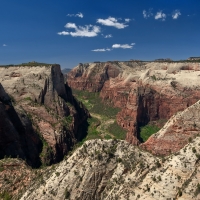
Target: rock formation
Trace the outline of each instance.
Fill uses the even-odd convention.
[[[28,161],[26,162],[35,167],[39,166],[40,164],[39,154],[41,150],[42,146],[39,136],[33,129],[32,125],[30,120],[24,111],[24,110],[17,106],[14,108],[9,97],[4,90],[0,83],[0,159],[7,157],[13,157],[17,158],[18,157],[22,158]]]
[[[142,151],[135,146],[131,145],[124,141],[110,140],[92,140],[88,141],[80,148],[75,151],[72,156],[61,162],[57,167],[47,169],[43,177],[43,181],[38,180],[34,181],[30,187],[21,198],[21,200],[26,200],[39,199],[43,200],[47,199],[52,200],[54,199],[59,200],[69,199],[86,200],[123,199],[121,200],[134,199],[163,200],[169,199],[188,200],[193,199],[198,200],[200,197],[200,187],[198,182],[200,174],[199,153],[200,155],[200,137],[197,137],[193,142],[187,145],[176,154],[162,159],[154,156],[148,152]]]
[[[150,151],[155,154],[164,155],[177,152],[178,150],[182,148],[195,137],[200,134],[200,101],[198,101],[198,102],[181,112],[179,112],[170,118],[168,121],[160,131],[150,137],[147,142],[141,144],[141,147]]]
[[[159,123],[161,121],[165,121],[178,112],[183,110],[195,103],[200,99],[200,86],[199,82],[200,72],[200,63],[182,62],[148,62],[130,61],[128,62],[117,62],[95,63],[81,64],[73,69],[68,75],[67,79],[69,86],[75,89],[92,91],[94,92],[98,91],[103,100],[110,100],[114,105],[114,106],[122,108],[121,112],[117,116],[117,122],[128,131],[126,140],[133,144],[139,144],[141,141],[139,128],[151,122]]]
[[[23,153],[25,153],[40,157],[42,164],[49,164],[57,162],[61,160],[79,139],[81,139],[86,133],[80,127],[84,124],[89,114],[82,104],[83,103],[77,101],[72,95],[70,88],[64,82],[63,74],[61,72],[59,65],[53,65],[51,66],[22,66],[0,67],[0,81],[6,92],[10,97],[13,103],[13,107],[10,102],[8,105],[3,105],[5,112],[9,113],[8,106],[11,108],[9,120],[16,124],[14,124],[17,133],[12,133],[16,136],[10,137],[14,142],[17,135],[27,134],[30,140],[23,137],[24,143],[28,146],[16,153],[19,157],[24,158]],[[6,153],[2,151],[1,154],[1,158],[5,155],[13,155],[10,151],[15,152],[14,147],[11,142],[7,142],[10,146],[10,150]],[[1,117],[2,121],[1,130],[6,128],[2,125],[6,123],[10,130],[14,128],[8,124],[11,122],[5,122],[5,119]],[[40,148],[34,146],[34,149],[29,143],[32,139]],[[10,140],[8,136],[11,134],[9,129],[6,137],[1,140]],[[34,163],[34,159],[26,156],[26,159]],[[14,145],[23,146],[19,141]],[[37,153],[33,152],[35,148],[37,149]],[[17,113],[13,114],[15,109]],[[8,99],[8,96],[4,98]],[[33,150],[29,151],[29,148]],[[2,112],[3,117],[4,112]]]

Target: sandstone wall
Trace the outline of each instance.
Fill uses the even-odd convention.
[[[139,127],[147,124],[150,122],[166,121],[173,115],[179,111],[182,111],[196,102],[200,99],[200,63],[180,63],[140,62],[108,62],[106,63],[97,63],[99,64],[92,63],[75,67],[68,75],[68,82],[71,87],[76,89],[92,91],[100,91],[100,95],[103,100],[109,99],[117,107],[123,108],[117,116],[117,122],[128,131],[126,140],[134,144],[139,144],[141,140],[139,133]],[[115,76],[107,76],[104,80],[99,88],[99,78],[104,74],[107,66],[109,66]]]

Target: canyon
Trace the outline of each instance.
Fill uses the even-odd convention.
[[[196,62],[153,62],[133,61],[121,62],[116,61],[112,62],[92,63],[80,64],[67,74],[67,81],[70,87],[79,90],[86,90],[92,92],[100,92],[100,95],[103,101],[110,101],[116,107],[122,108],[121,110],[117,115],[117,121],[120,126],[127,130],[126,140],[130,143],[137,145],[141,145],[142,148],[150,147],[149,141],[143,142],[140,136],[140,127],[150,124],[155,124],[161,128],[168,119],[178,112],[182,111],[197,102],[200,97],[200,86],[199,82],[200,76],[200,63]],[[180,149],[187,143],[187,139],[192,135],[193,128],[186,131],[189,133],[187,138],[185,133],[179,132],[179,137],[173,137],[173,143],[165,142],[164,133],[159,138],[159,142],[155,142],[154,146],[162,144],[165,144],[165,150],[152,152],[159,155],[167,155]],[[171,127],[171,134],[173,135],[176,131],[175,127]],[[173,148],[174,143],[176,143],[176,148]],[[181,142],[178,141],[182,138]]]
[[[0,67],[0,199],[19,199],[23,200],[42,199],[56,200],[73,199],[87,200],[112,199],[180,199],[200,199],[200,183],[198,182],[200,174],[200,87],[199,83],[200,75],[200,62],[154,62],[132,61],[123,62],[111,61],[81,64],[65,74],[62,73],[59,65],[24,65]],[[148,125],[156,126],[160,128],[145,141],[142,136],[142,128]],[[125,141],[122,134],[116,134],[107,128],[116,122],[115,127],[112,131],[126,132]],[[94,112],[100,109],[99,113]]]

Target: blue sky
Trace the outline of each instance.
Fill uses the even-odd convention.
[[[73,68],[79,63],[98,61],[119,60],[123,61],[132,59],[149,60],[153,60],[158,58],[185,59],[191,56],[200,56],[200,0],[95,0],[17,0],[2,0],[0,3],[1,10],[0,25],[0,65],[5,64],[15,64],[32,61],[51,63],[60,63],[62,68]]]

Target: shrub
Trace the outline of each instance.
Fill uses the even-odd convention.
[[[192,152],[195,153],[196,153],[196,151],[195,147],[192,147]]]
[[[11,200],[12,198],[10,194],[8,192],[4,191],[1,193],[0,194],[0,199],[7,200]]]
[[[159,169],[161,166],[161,165],[159,161],[157,159],[156,163],[156,165]]]
[[[200,192],[200,184],[198,183],[196,187],[195,194],[196,197]]]
[[[182,196],[182,192],[179,188],[178,195],[178,196]]]
[[[70,197],[70,193],[66,187],[64,194],[65,199],[69,199]]]
[[[155,75],[151,76],[151,79],[155,81],[157,79]]]

